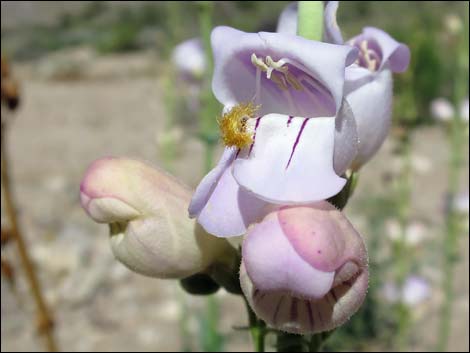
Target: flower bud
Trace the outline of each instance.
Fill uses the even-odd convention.
[[[225,240],[214,237],[208,234],[192,220],[187,217],[187,208],[191,195],[191,191],[169,175],[140,161],[122,158],[104,158],[94,162],[88,169],[80,187],[80,197],[82,206],[91,218],[97,222],[110,224],[111,233],[110,242],[115,257],[129,268],[144,275],[161,278],[183,278],[205,270],[208,266],[232,248]]]
[[[362,239],[342,213],[325,201],[308,207],[283,207],[267,215],[262,222],[250,229],[243,243],[240,279],[243,291],[254,312],[269,325],[279,330],[301,334],[309,334],[330,330],[342,324],[357,311],[365,298],[368,282],[368,270],[366,249]]]

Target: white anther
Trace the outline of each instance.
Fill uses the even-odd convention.
[[[282,59],[276,62],[269,56],[267,56],[266,59],[266,64],[273,69],[277,71],[279,71],[283,73],[287,72],[288,68],[283,66],[287,63]]]
[[[251,60],[252,64],[259,68],[263,71],[265,72],[268,71],[269,67],[264,63],[262,59],[259,58],[253,53],[251,57]]]

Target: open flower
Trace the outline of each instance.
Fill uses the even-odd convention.
[[[80,187],[80,198],[82,206],[90,217],[98,223],[109,223],[111,232],[110,243],[115,257],[125,265],[136,272],[157,278],[182,278],[205,270],[231,248],[226,241],[209,235],[193,221],[183,216],[191,195],[191,191],[169,175],[137,160],[121,158],[104,158],[94,162],[87,170]]]
[[[371,27],[364,28],[361,34],[352,38],[345,43],[336,19],[339,1],[328,1],[325,7],[324,16],[324,27],[323,40],[328,43],[341,44],[347,44],[359,49],[359,56],[354,64],[346,68],[345,85],[344,95],[351,108],[356,120],[359,142],[357,155],[352,165],[352,169],[358,169],[369,160],[381,146],[388,133],[391,121],[393,84],[392,77],[392,72],[402,72],[407,69],[410,59],[410,52],[407,46],[395,40],[385,32],[379,29]],[[279,19],[278,30],[287,33],[295,33],[298,24],[294,21],[297,16],[297,4],[291,4],[286,7]]]
[[[219,121],[223,139],[227,147],[217,166],[206,176],[198,187],[188,210],[209,233],[221,236],[230,236],[244,234],[248,225],[262,218],[271,204],[307,204],[325,199],[338,193],[346,182],[341,176],[355,157],[357,146],[357,134],[353,115],[343,96],[345,67],[355,61],[357,51],[348,46],[327,44],[308,40],[292,35],[276,33],[246,33],[227,27],[217,27],[212,34],[212,43],[215,59],[213,90],[216,97],[225,107],[225,113]]]
[[[392,72],[402,72],[407,69],[410,59],[410,52],[407,46],[395,40],[385,32],[379,29],[371,27],[365,27],[361,34],[350,39],[347,43],[359,50],[359,56],[355,64],[346,69],[345,97],[351,107],[356,121],[359,140],[358,153],[352,165],[353,169],[357,169],[369,160],[380,147],[387,136],[391,121],[393,87]],[[336,10],[339,2],[329,1],[325,9],[325,39],[332,43],[343,44],[342,36],[336,21]]]
[[[366,294],[368,283],[368,270],[366,249],[360,236],[342,214],[327,202],[322,202],[310,207],[282,207],[267,215],[261,222],[250,229],[243,243],[240,276],[242,289],[250,305],[257,315],[273,328],[289,332],[304,334],[330,330],[344,323],[360,306]]]

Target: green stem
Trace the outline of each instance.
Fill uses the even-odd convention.
[[[265,352],[265,342],[266,330],[265,323],[261,320],[256,317],[256,315],[251,308],[245,297],[243,296],[245,302],[249,320],[249,327],[253,342],[254,346],[254,350],[257,352]]]
[[[455,209],[455,198],[458,192],[460,177],[460,172],[462,168],[464,160],[464,153],[465,127],[459,114],[456,114],[451,124],[449,137],[450,141],[449,179],[448,196],[449,203],[445,223],[446,234],[443,245],[444,252],[443,275],[442,287],[445,298],[441,310],[441,315],[439,325],[439,330],[437,351],[446,351],[450,334],[452,314],[452,304],[454,300],[454,294],[453,290],[454,282],[454,269],[459,251],[458,242],[458,238],[461,231],[461,221],[458,213]],[[465,96],[468,86],[468,11],[465,11],[465,25],[459,39],[459,44],[456,56],[456,68],[454,84],[453,104],[457,107]]]
[[[202,108],[201,111],[201,131],[200,135],[204,142],[206,151],[205,156],[205,166],[207,172],[212,168],[214,151],[218,138],[218,127],[216,118],[219,107],[212,94],[211,87],[212,74],[207,74],[203,83],[203,87],[201,97]],[[213,13],[213,2],[207,1],[198,1],[198,8],[200,32],[202,38],[205,54],[207,66],[207,73],[213,73],[213,59],[210,40],[210,37],[213,25],[212,21]]]
[[[407,246],[407,230],[409,221],[411,194],[411,137],[408,133],[403,139],[401,143],[402,153],[402,157],[404,164],[403,169],[400,176],[398,188],[398,215],[400,227],[401,238],[395,246],[395,253],[394,257],[397,259],[396,272],[396,277],[398,288],[402,289],[411,266],[409,250]],[[404,349],[407,341],[407,335],[409,327],[409,316],[408,309],[403,303],[399,303],[397,308],[398,324],[396,343],[397,349],[400,351]]]
[[[323,1],[299,1],[298,10],[298,35],[303,37],[307,39],[321,41],[323,32]]]

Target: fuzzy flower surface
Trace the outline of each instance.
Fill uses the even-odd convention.
[[[192,191],[186,187],[170,175],[139,160],[109,157],[100,159],[92,163],[86,171],[80,186],[80,198],[82,207],[93,220],[99,223],[110,224],[110,243],[113,253],[118,260],[134,271],[144,275],[160,278],[182,278],[203,271],[226,253],[231,247],[226,241],[209,235],[192,220],[183,217]]]
[[[272,327],[283,331],[306,334],[329,330],[342,324],[360,307],[366,295],[368,279],[367,253],[362,239],[342,213],[330,204],[324,201],[312,206],[281,207],[270,213],[259,223],[250,229],[243,243],[242,250],[242,263],[240,271],[241,286],[249,303],[257,315]]]

